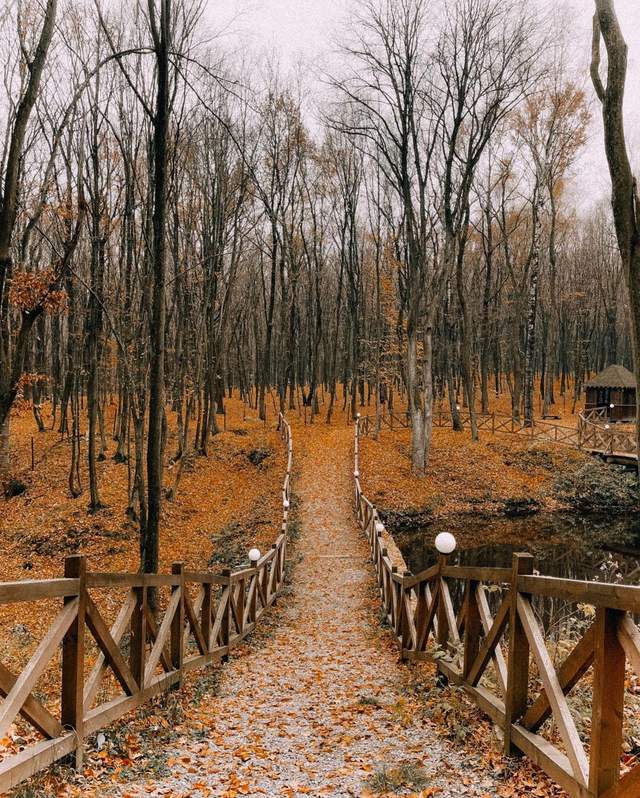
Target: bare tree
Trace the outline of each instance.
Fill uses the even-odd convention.
[[[612,184],[612,206],[617,239],[629,296],[632,346],[636,382],[640,387],[640,198],[638,194],[636,179],[632,171],[625,138],[624,115],[624,96],[627,72],[627,46],[616,13],[614,0],[595,0],[595,14],[593,20],[591,75],[596,94],[602,106],[605,148]],[[604,40],[608,58],[606,84],[602,79],[600,72],[600,39]],[[637,447],[640,452],[640,393],[637,397],[636,428]]]

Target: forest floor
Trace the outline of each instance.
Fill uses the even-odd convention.
[[[562,508],[554,494],[553,485],[559,475],[576,467],[587,460],[587,456],[572,447],[527,440],[513,434],[493,434],[489,431],[480,431],[480,442],[473,442],[468,431],[456,432],[450,429],[434,429],[427,478],[421,478],[412,473],[410,454],[410,432],[406,430],[392,430],[383,429],[376,440],[370,436],[363,439],[361,449],[362,482],[365,493],[383,513],[391,514],[401,521],[405,518],[423,523],[469,513],[492,516],[536,510],[554,511]]]
[[[148,708],[135,721],[106,732],[100,750],[89,754],[84,776],[65,786],[63,794],[87,796],[154,796],[235,798],[239,796],[360,796],[389,795],[452,798],[465,795],[486,798],[561,795],[547,780],[528,765],[504,759],[499,752],[500,743],[490,726],[457,689],[435,690],[432,667],[402,665],[390,634],[382,624],[379,601],[365,539],[356,524],[350,498],[352,490],[352,428],[344,425],[306,427],[294,422],[295,481],[294,528],[298,531],[288,589],[266,623],[219,671],[214,681],[200,690],[195,679],[171,703],[168,723],[166,706]]]

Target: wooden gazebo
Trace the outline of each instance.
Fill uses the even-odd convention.
[[[636,381],[634,376],[628,369],[621,365],[610,365],[585,384],[586,396],[585,410],[598,409],[603,411],[606,418],[616,422],[634,421],[636,413]]]

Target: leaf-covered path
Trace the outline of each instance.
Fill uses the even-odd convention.
[[[384,774],[397,784],[398,795],[494,796],[496,786],[476,775],[448,743],[442,741],[409,690],[410,670],[400,662],[387,630],[381,628],[379,605],[366,544],[356,525],[351,505],[351,429],[317,424],[311,428],[297,427],[294,433],[296,469],[295,490],[299,502],[300,536],[295,548],[296,560],[290,593],[280,599],[278,623],[254,645],[248,646],[223,667],[217,694],[205,698],[198,709],[198,736],[183,737],[169,761],[171,777],[123,787],[120,795],[221,796],[253,795],[365,796],[384,789]]]

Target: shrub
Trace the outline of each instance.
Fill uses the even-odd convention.
[[[562,473],[555,479],[554,488],[556,498],[577,510],[584,512],[631,513],[640,509],[640,496],[636,474],[628,472],[623,467],[604,464],[597,459],[583,464],[572,471]]]

